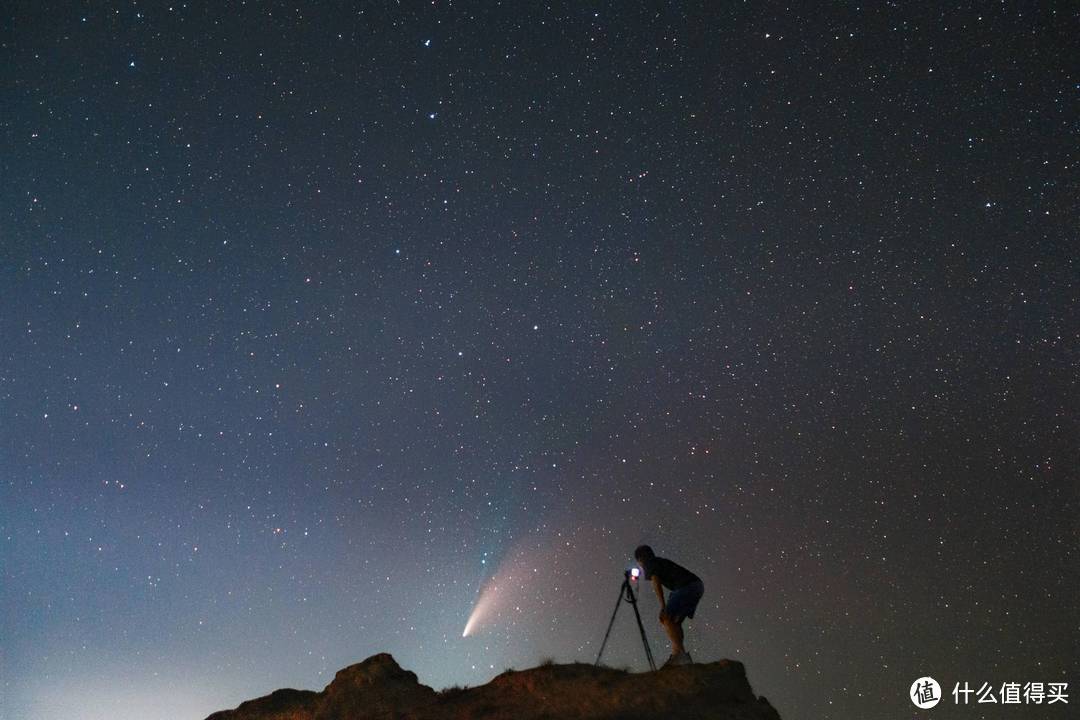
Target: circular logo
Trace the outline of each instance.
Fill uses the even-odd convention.
[[[926,676],[918,679],[911,686],[909,697],[916,706],[922,709],[932,708],[938,704],[941,698],[941,689],[939,684],[932,677]]]

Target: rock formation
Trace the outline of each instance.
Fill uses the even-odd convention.
[[[389,654],[383,653],[339,671],[332,682],[321,692],[281,689],[261,698],[244,702],[238,708],[214,713],[206,720],[406,720],[467,719],[510,720],[651,720],[656,719],[781,720],[766,698],[754,696],[741,663],[729,660],[663,669],[656,672],[634,673],[582,664],[550,664],[526,670],[504,672],[485,685],[466,689],[455,688],[439,692],[419,683],[416,674],[402,669]]]

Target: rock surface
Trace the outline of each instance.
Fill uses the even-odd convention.
[[[439,692],[419,683],[416,674],[402,669],[390,655],[383,653],[339,671],[333,681],[321,692],[282,689],[262,698],[244,702],[238,708],[214,713],[206,720],[433,720],[446,718],[502,720],[645,720],[678,718],[728,720],[781,720],[767,700],[754,696],[741,663],[729,660],[664,669],[640,674],[582,664],[546,665],[522,671],[506,671],[485,685],[466,689],[451,689]]]

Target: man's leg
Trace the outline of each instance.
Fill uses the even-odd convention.
[[[685,652],[684,642],[684,635],[682,627],[682,618],[679,618],[677,622],[671,618],[666,618],[663,624],[671,642],[673,656]]]

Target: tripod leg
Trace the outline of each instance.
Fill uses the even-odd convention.
[[[617,614],[619,607],[623,600],[623,595],[628,587],[628,581],[624,580],[623,584],[620,588],[618,598],[603,640],[596,660],[593,666],[598,666],[607,642]],[[640,626],[640,618],[639,623]]]
[[[650,670],[656,671],[656,666],[642,621],[638,610],[636,598],[633,594],[632,588],[630,591],[630,597],[638,627],[640,632],[648,663]]]

